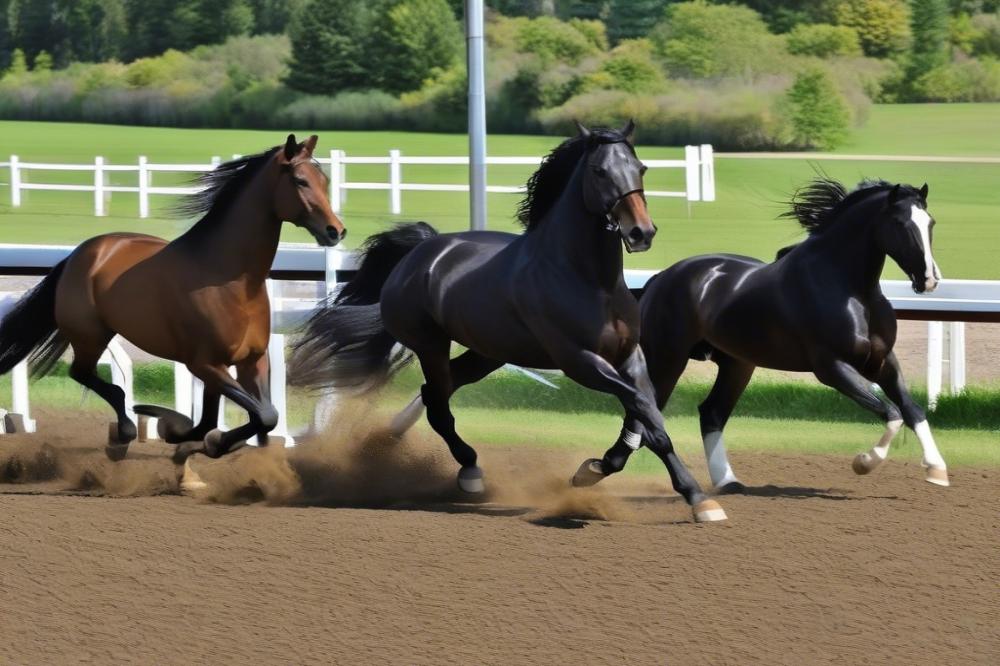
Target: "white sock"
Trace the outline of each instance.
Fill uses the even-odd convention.
[[[886,429],[878,443],[872,448],[872,453],[883,460],[887,457],[891,443],[894,438],[901,428],[903,423],[900,418],[895,420],[891,420],[886,423]]]
[[[703,441],[706,458],[713,485],[717,487],[733,481],[738,481],[730,466],[723,440],[723,434],[720,430],[704,434]]]
[[[941,469],[946,469],[946,464],[938,449],[930,429],[928,422],[925,420],[917,424],[913,429],[918,438],[923,449],[923,462],[925,466]]]

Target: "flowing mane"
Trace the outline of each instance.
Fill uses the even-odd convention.
[[[201,191],[188,195],[173,209],[177,215],[185,217],[203,216],[205,218],[220,216],[232,202],[243,188],[281,147],[277,146],[264,152],[235,159],[224,163],[213,170],[202,174],[195,179],[195,184],[205,187]]]
[[[778,217],[795,219],[811,235],[821,233],[830,227],[844,209],[854,205],[860,200],[878,192],[883,192],[893,188],[893,184],[880,179],[864,180],[852,191],[848,191],[842,183],[826,176],[821,176],[796,191],[789,203],[790,209]],[[899,189],[908,195],[918,196],[918,191],[910,185],[901,185]]]
[[[578,135],[562,142],[545,157],[539,168],[527,181],[525,198],[518,204],[516,217],[527,231],[535,229],[561,195],[578,162],[593,145],[627,142],[627,138],[617,130],[605,128],[593,128],[588,136]]]

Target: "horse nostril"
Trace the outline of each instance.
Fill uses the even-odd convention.
[[[633,227],[629,233],[629,238],[634,242],[640,242],[645,239],[642,230],[637,227]]]
[[[331,225],[326,227],[326,230],[328,237],[334,240],[339,240],[340,236],[338,232],[335,227]]]

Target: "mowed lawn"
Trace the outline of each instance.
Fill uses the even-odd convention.
[[[661,269],[684,257],[709,252],[734,252],[768,259],[778,248],[803,238],[794,222],[776,219],[793,190],[813,177],[816,168],[852,184],[867,176],[931,187],[930,208],[938,223],[935,233],[936,256],[946,276],[957,278],[1000,279],[1000,266],[991,250],[1000,246],[1000,165],[806,159],[717,159],[717,202],[691,204],[675,199],[650,199],[650,209],[661,231],[651,252],[627,257],[629,268]],[[283,133],[270,131],[190,130],[48,123],[0,122],[0,162],[12,153],[28,161],[91,162],[99,154],[111,163],[134,164],[141,153],[154,162],[207,162],[212,155],[255,152],[282,141]],[[1000,104],[971,105],[902,105],[873,107],[869,120],[838,153],[853,154],[1000,156]],[[115,193],[108,218],[93,218],[91,193],[28,192],[23,207],[11,209],[5,168],[0,173],[0,242],[74,243],[110,230],[133,230],[173,237],[192,222],[169,217],[170,197],[154,198],[153,219],[139,220],[135,195]],[[390,216],[387,191],[350,191],[343,215],[350,232],[348,246],[355,246],[365,237],[397,221],[423,219],[444,231],[467,228],[467,195],[457,193],[404,192],[402,216]],[[386,155],[393,147],[409,155],[466,155],[466,136],[391,132],[327,132],[320,132],[320,152],[335,148],[357,156]],[[488,148],[491,155],[542,155],[558,142],[558,137],[490,135]],[[404,182],[463,182],[467,176],[464,167],[404,167]],[[519,195],[490,195],[490,227],[516,231],[513,214]],[[532,170],[528,167],[490,167],[491,184],[522,185]],[[647,178],[647,189],[682,189],[683,177],[681,170],[653,170]],[[386,166],[351,166],[348,180],[387,181]],[[36,182],[87,182],[85,174],[34,172],[27,177]],[[639,127],[640,158],[678,158],[681,148],[642,147]],[[311,242],[305,233],[286,225],[284,241]],[[185,177],[158,173],[155,184],[177,183]],[[134,184],[134,174],[116,174],[113,183]],[[900,271],[890,264],[885,277],[902,278]]]

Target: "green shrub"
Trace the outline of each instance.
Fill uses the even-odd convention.
[[[971,22],[975,32],[972,44],[972,52],[976,55],[984,55],[1000,57],[1000,13],[994,14],[982,14],[972,17]]]
[[[924,101],[951,102],[981,102],[1000,101],[1000,60],[988,57],[977,59],[967,59],[950,63],[933,69],[920,77],[913,83],[914,93],[917,98]]]
[[[783,39],[770,33],[759,14],[745,7],[737,5],[709,5],[702,2],[684,2],[669,6],[667,19],[655,27],[649,37],[658,55],[664,60],[669,74],[676,77],[709,78],[777,73],[787,68],[787,54]]]
[[[275,117],[277,124],[287,127],[308,127],[318,129],[355,130],[383,129],[397,124],[402,106],[396,98],[382,91],[368,91],[366,92],[345,92],[332,97],[324,96],[304,96],[279,110]]]
[[[591,36],[566,23],[552,17],[541,17],[534,19],[516,18],[515,45],[518,50],[536,55],[546,62],[558,61],[573,64],[579,63],[585,56],[597,54],[600,50],[591,40]]]
[[[837,24],[850,27],[856,30],[865,54],[874,57],[891,57],[901,55],[909,49],[911,41],[910,16],[909,4],[904,0],[838,0],[834,12]]]
[[[651,44],[646,40],[630,40],[624,42],[614,49],[608,58],[603,61],[598,70],[583,78],[580,90],[610,89],[649,94],[662,92],[666,87],[666,79],[660,66],[654,61]]]
[[[853,28],[846,26],[837,26],[826,24],[798,24],[786,35],[788,52],[799,55],[808,55],[824,58],[835,56],[854,56],[861,55],[862,51],[857,32]]]
[[[846,138],[850,123],[850,116],[847,104],[831,79],[824,70],[816,68],[799,73],[785,98],[794,143],[804,147],[815,147],[829,150],[839,145]]]

